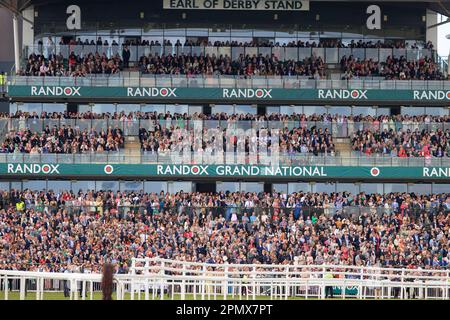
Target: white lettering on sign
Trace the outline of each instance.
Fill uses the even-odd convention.
[[[381,10],[379,6],[377,5],[371,5],[367,7],[366,13],[371,15],[367,18],[366,25],[367,29],[372,30],[380,30],[381,28]]]
[[[164,0],[163,5],[163,9],[180,9],[191,10],[195,9],[206,10],[277,10],[284,11],[282,10],[297,11],[309,11],[309,0]]]
[[[67,18],[66,22],[66,26],[68,30],[80,30],[81,28],[81,10],[79,6],[77,5],[71,5],[67,7],[66,13],[71,15]]]

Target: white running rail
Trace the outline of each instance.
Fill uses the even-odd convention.
[[[331,265],[301,265],[295,264],[275,265],[253,264],[210,264],[154,258],[137,259],[133,258],[129,274],[118,274],[114,275],[115,300],[133,299],[183,299],[254,299],[263,297],[267,299],[289,299],[293,298],[322,299],[326,297],[326,287],[333,287],[334,297],[344,299],[350,298],[365,299],[406,299],[410,298],[425,299],[450,299],[450,270],[416,269],[402,269]],[[71,299],[93,299],[94,293],[100,291],[101,274],[35,272],[0,270],[0,293],[5,300],[9,299],[11,293],[18,292],[19,299],[24,300],[27,294],[35,294],[37,300],[43,300],[45,293],[66,291]],[[331,273],[333,278],[325,277]]]

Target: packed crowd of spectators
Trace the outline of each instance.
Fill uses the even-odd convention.
[[[82,57],[72,52],[68,57],[64,57],[61,53],[55,54],[51,54],[47,57],[41,54],[32,53],[28,58],[26,65],[23,69],[19,71],[19,75],[28,76],[63,76],[84,77],[91,74],[114,74],[119,73],[122,67],[122,58],[118,53],[109,59],[106,54],[92,53],[87,54]]]
[[[376,130],[374,131],[369,129],[359,130],[354,133],[351,141],[353,150],[361,154],[369,155],[376,154],[397,157],[423,157],[427,158],[434,157],[450,157],[450,129],[441,129],[433,130],[421,129],[416,128],[415,130],[407,129],[401,129],[397,131],[393,129]]]
[[[120,128],[103,128],[97,132],[94,128],[81,130],[78,128],[74,128],[70,125],[54,126],[52,128],[48,125],[41,131],[37,132],[33,132],[29,129],[17,129],[9,131],[0,145],[0,153],[27,153],[31,154],[54,153],[62,153],[66,154],[75,153],[88,153],[110,151],[117,151],[124,146],[124,137]]]
[[[132,257],[162,257],[171,259],[215,263],[260,263],[270,264],[291,263],[297,258],[299,264],[324,264],[442,269],[449,268],[450,194],[419,195],[404,193],[377,194],[319,193],[296,192],[291,194],[277,193],[222,192],[216,193],[158,193],[97,191],[65,192],[18,190],[0,192],[0,269],[27,270],[62,272],[73,266],[82,266],[85,271],[99,272],[106,261],[117,265],[119,274],[129,272]],[[344,209],[351,206],[366,209],[355,215],[347,215]]]
[[[190,38],[183,41],[177,39],[174,43],[169,39],[164,39],[163,41],[142,39],[127,39],[121,44],[128,46],[174,46],[178,47],[195,46],[234,47],[313,47],[342,48],[385,48],[408,49],[422,49],[420,48],[431,49],[435,48],[430,40],[426,44],[410,43],[401,40],[395,41],[384,41],[380,40],[376,41],[350,40],[325,39],[315,40],[301,40],[286,42],[265,41],[261,40],[241,41],[232,40],[220,41],[210,41]],[[102,37],[98,37],[97,40],[85,38],[84,42],[81,38],[66,40],[62,37],[58,43],[60,45],[72,45],[107,46],[111,45],[116,46],[120,45],[113,39],[110,44],[107,39],[102,40]],[[46,46],[56,45],[50,36],[45,42]],[[37,43],[40,45],[45,45],[42,40]]]
[[[306,76],[319,79],[325,77],[325,65],[322,58],[310,57],[300,61],[291,60],[281,61],[274,55],[248,55],[240,54],[238,58],[233,60],[229,55],[201,55],[199,56],[190,54],[172,55],[170,54],[166,55],[150,54],[147,56],[142,56],[139,60],[140,71],[145,74],[204,75],[227,75],[260,76]]]
[[[351,56],[343,56],[340,62],[341,66],[341,71],[344,73],[342,77],[344,79],[350,79],[370,76],[383,77],[387,80],[445,80],[446,78],[437,65],[431,58],[427,57],[416,60],[407,60],[405,56],[395,57],[396,58],[390,56],[383,62],[374,61],[373,59],[367,59],[361,60]]]
[[[328,128],[323,129],[314,127],[310,128],[303,127],[270,129],[262,128],[249,132],[236,131],[232,123],[227,128],[221,129],[219,127],[217,134],[213,134],[205,128],[198,130],[194,128],[182,128],[174,125],[163,127],[159,124],[156,124],[150,128],[140,128],[139,135],[142,150],[148,154],[162,154],[170,152],[193,152],[207,156],[221,155],[224,152],[237,152],[257,154],[259,152],[278,152],[284,154],[303,154],[326,155],[335,156],[335,148],[331,133]]]

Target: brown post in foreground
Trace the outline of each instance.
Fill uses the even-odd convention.
[[[103,272],[101,286],[102,290],[103,300],[112,300],[113,282],[113,278],[114,268],[112,264],[106,263],[103,267]]]

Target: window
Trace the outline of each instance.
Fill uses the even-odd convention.
[[[22,182],[20,181],[14,181],[12,182],[11,183],[11,189],[18,190],[22,190]]]
[[[360,186],[360,192],[365,192],[366,194],[383,193],[383,184],[381,183],[362,183]]]
[[[92,106],[92,112],[95,113],[99,114],[104,113],[108,113],[106,112],[112,113],[116,112],[116,105],[112,104],[96,104]]]
[[[138,192],[142,190],[143,190],[143,182],[141,181],[127,181],[123,182],[120,182],[120,191],[125,192],[133,191]]]
[[[344,106],[340,107],[330,107],[328,112],[333,115],[337,114],[340,115],[350,115],[351,113],[351,107],[347,107]]]
[[[168,182],[168,192],[171,193],[175,193],[183,191],[184,192],[191,192],[193,191],[192,182],[186,181],[171,181],[173,182]]]
[[[42,104],[42,111],[51,112],[64,112],[67,108],[66,104],[56,103],[46,103]]]
[[[158,114],[160,113],[164,113],[165,111],[165,105],[142,105],[141,110],[143,112],[155,112],[155,110]]]
[[[173,116],[174,113],[184,114],[189,112],[188,108],[189,109],[188,105],[166,105],[166,112],[170,112]]]
[[[8,182],[0,182],[0,191],[9,191],[10,189],[10,183]]]
[[[353,194],[358,194],[360,189],[360,187],[358,184],[350,183],[337,183],[336,186],[337,187],[336,190],[338,192],[349,192]]]
[[[286,193],[284,194],[288,193],[288,184],[284,183],[285,184],[273,184],[272,186],[272,190],[275,192],[282,193]]]
[[[257,192],[255,193],[263,192],[264,190],[264,183],[254,182],[242,182],[240,187],[240,191],[249,192]]]
[[[144,192],[149,193],[158,193],[158,195],[161,191],[166,192],[167,192],[167,182],[163,181],[145,181],[144,184]]]
[[[336,185],[333,183],[317,183],[312,185],[312,192],[317,192],[330,193],[335,192],[336,188]]]
[[[377,108],[376,110],[376,114],[377,116],[384,115],[391,115],[391,109],[389,108]]]
[[[127,114],[131,112],[133,112],[140,111],[141,107],[139,104],[118,104],[117,107],[117,112],[121,112],[123,111]]]
[[[23,184],[23,190],[28,189],[29,189],[32,191],[38,191],[45,190],[47,187],[47,181],[41,181],[35,180],[37,181],[24,181]]]
[[[240,191],[240,186],[239,182],[217,182],[216,184],[216,188],[217,192],[228,192],[226,191],[232,192],[236,192]]]
[[[385,193],[398,192],[407,192],[407,184],[398,184],[392,183],[394,184],[384,184],[384,191]]]
[[[234,109],[233,105],[214,105],[213,107],[212,105],[211,112],[212,114],[221,113],[230,113],[228,114],[234,113]]]
[[[288,193],[301,192],[311,192],[311,184],[308,182],[300,182],[298,183],[288,183]]]
[[[426,114],[434,116],[442,116],[449,115],[449,110],[448,108],[436,107],[427,107],[426,110]]]
[[[115,192],[119,191],[119,182],[117,181],[96,181],[96,190],[102,190],[107,191],[111,190],[111,191]]]
[[[243,113],[242,114],[250,113],[251,114],[257,114],[257,109],[255,106],[247,105],[236,105],[235,108],[235,113],[239,114]]]
[[[425,108],[423,107],[418,107],[414,106],[416,107],[401,107],[401,114],[404,115],[412,115],[410,116],[419,115],[424,115],[425,113]]]
[[[84,193],[85,192],[88,190],[95,190],[96,188],[96,186],[95,181],[72,181],[72,185],[71,188],[74,193],[78,193],[81,189]]]
[[[304,114],[308,116],[309,115],[311,115],[315,113],[318,114],[322,114],[327,112],[327,108],[320,106],[305,106],[303,109]]]
[[[303,112],[303,107],[301,106],[280,106],[280,113],[282,114],[291,115],[294,113],[298,114],[302,114]]]
[[[69,181],[48,181],[47,188],[48,190],[52,190],[57,193],[64,191],[70,191],[71,189],[71,182]]]
[[[369,116],[367,115],[373,116],[377,115],[376,114],[377,109],[375,109],[371,107],[353,107],[352,110],[352,114],[354,115],[358,115],[362,114],[364,116]]]
[[[431,184],[414,184],[412,185],[408,185],[408,192],[418,194],[431,194],[432,186]]]
[[[198,113],[202,113],[203,111],[203,107],[201,106],[189,106],[189,114],[191,115],[197,112]]]
[[[450,189],[450,184],[439,184],[437,183],[432,185],[432,193],[448,193]]]

